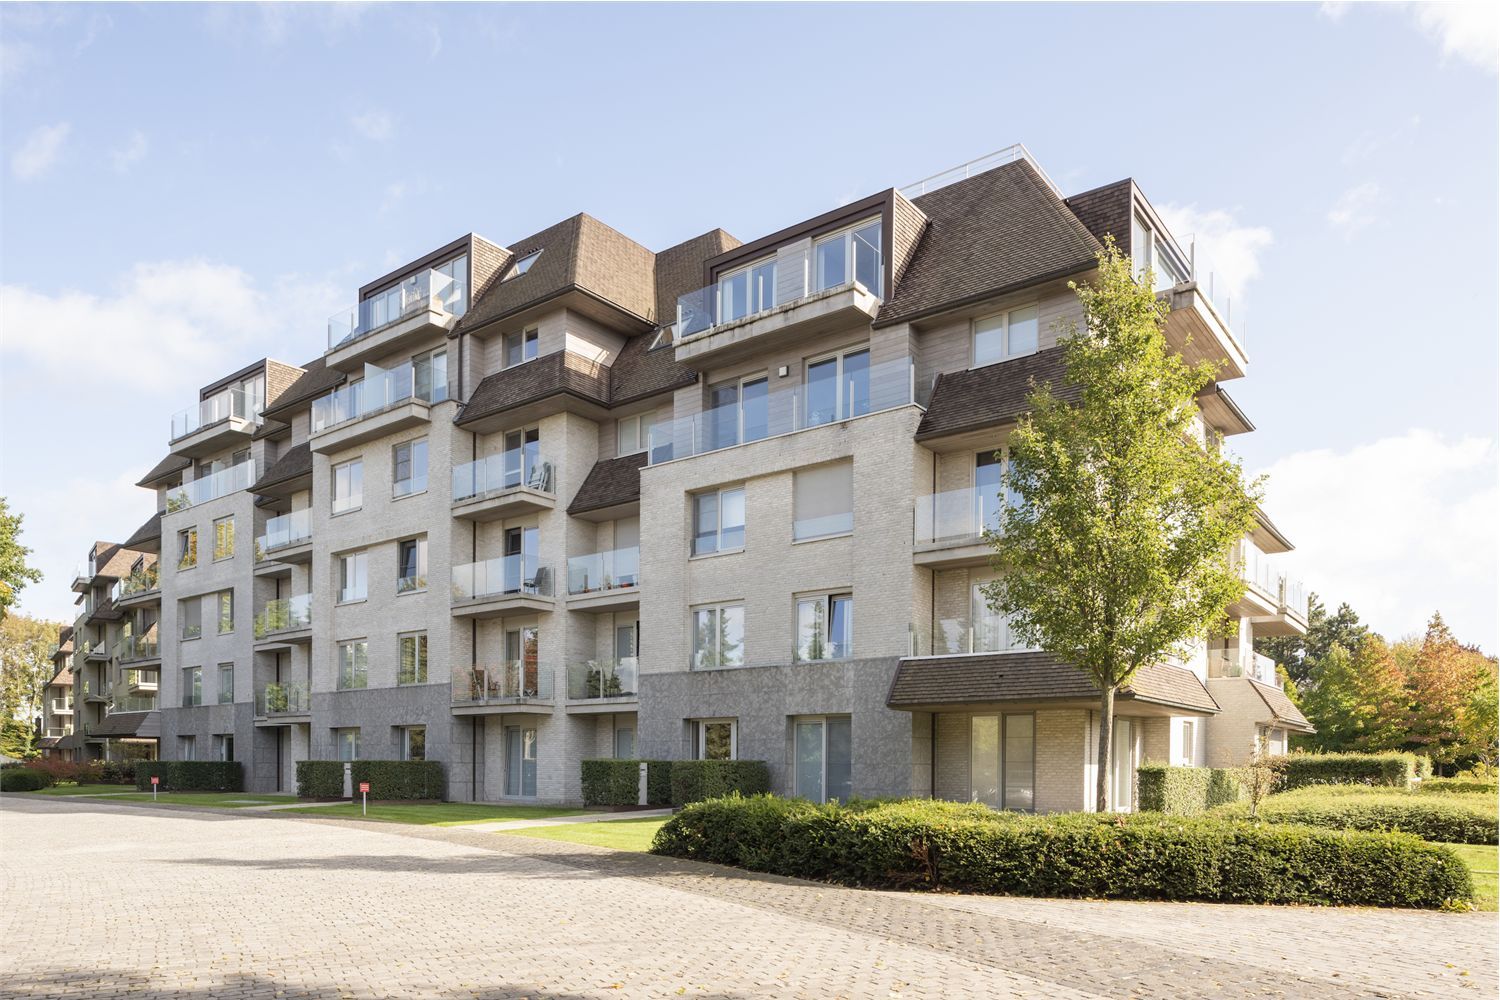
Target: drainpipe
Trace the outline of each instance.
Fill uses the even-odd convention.
[[[929,799],[936,799],[936,776],[937,740],[938,712],[931,713],[930,732],[930,779]]]

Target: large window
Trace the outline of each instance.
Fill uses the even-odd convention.
[[[359,759],[360,745],[360,727],[355,727],[337,729],[333,731],[338,753],[338,759],[342,761],[354,761]]]
[[[552,487],[546,470],[540,460],[539,428],[533,427],[507,432],[504,437],[505,449],[503,453],[502,488],[509,489],[525,486],[550,491]]]
[[[728,719],[719,720],[703,720],[695,723],[695,758],[705,760],[737,760],[737,721]]]
[[[425,748],[426,726],[408,726],[401,729],[401,760],[420,761],[426,759]]]
[[[203,597],[194,597],[179,601],[179,614],[180,638],[184,640],[196,639],[201,636],[202,609]]]
[[[366,600],[368,594],[367,567],[367,554],[363,551],[338,557],[339,583],[338,603]]]
[[[794,724],[795,794],[815,802],[848,801],[852,793],[852,753],[851,720],[846,717],[797,719]]]
[[[398,543],[398,564],[397,593],[405,593],[425,589],[427,570],[427,539],[424,537],[404,540]]]
[[[219,704],[231,704],[234,700],[234,663],[219,663],[217,670],[218,689],[217,700]]]
[[[539,334],[537,329],[533,328],[520,332],[507,334],[504,339],[504,368],[509,368],[535,359],[538,355]]]
[[[799,541],[849,534],[853,529],[852,490],[852,461],[842,461],[799,470],[794,473],[794,508],[793,539]]]
[[[764,374],[725,382],[709,387],[709,411],[702,416],[707,421],[701,432],[705,437],[706,450],[715,450],[766,438],[770,432],[770,419],[768,379]]]
[[[393,496],[398,498],[427,490],[428,463],[428,443],[426,437],[396,445],[393,450]]]
[[[776,304],[776,260],[772,258],[758,262],[720,276],[718,287],[719,303],[718,322],[722,324],[772,309]]]
[[[228,762],[235,760],[234,751],[234,736],[230,734],[217,734],[212,736],[212,747],[215,760]]]
[[[736,604],[699,608],[692,611],[693,637],[693,668],[706,669],[741,666],[745,663],[744,646],[744,606]]]
[[[217,561],[234,557],[235,525],[233,515],[213,520],[214,538],[213,560]]]
[[[1035,731],[1034,716],[1030,714],[977,715],[971,718],[970,759],[971,799],[994,807],[1029,811],[1034,808]]]
[[[427,680],[427,632],[416,632],[398,635],[398,685],[425,684]]]
[[[1013,630],[1008,618],[991,607],[983,588],[995,578],[989,577],[971,582],[971,594],[972,652],[997,652],[1030,649]]]
[[[368,642],[364,640],[342,642],[338,648],[338,679],[337,688],[342,689],[362,689],[367,687],[368,657]]]
[[[859,348],[808,362],[806,376],[804,426],[816,426],[869,413],[871,409],[870,386],[870,356],[868,348]]]
[[[883,296],[882,229],[880,221],[875,220],[820,239],[814,244],[814,291],[822,291],[855,280],[877,297]]]
[[[332,513],[336,514],[359,508],[362,504],[362,460],[354,460],[334,466],[332,482]]]
[[[853,656],[852,594],[832,594],[798,599],[797,604],[797,635],[794,655],[798,661],[845,659]]]
[[[416,397],[432,404],[448,399],[448,379],[446,350],[439,349],[416,356],[412,359],[413,369],[413,392]]]
[[[1039,308],[1035,305],[1028,305],[976,320],[973,325],[972,364],[977,367],[1036,352],[1039,344]]]
[[[537,729],[530,727],[512,727],[505,728],[506,750],[506,770],[505,795],[517,797],[534,797],[536,793],[537,755]]]
[[[215,597],[217,612],[217,630],[220,635],[234,632],[234,593],[232,589],[218,592]]]
[[[196,760],[196,738],[192,736],[178,736],[178,759],[184,761],[192,761]]]
[[[744,549],[746,512],[744,487],[733,488],[693,495],[693,526],[692,555],[699,555]]]
[[[183,707],[190,707],[202,705],[202,667],[196,666],[182,669],[182,696],[181,703]]]
[[[183,570],[197,566],[197,531],[195,526],[179,530],[178,535],[178,569]]]
[[[653,429],[657,426],[655,411],[633,416],[620,418],[617,422],[617,456],[624,456],[645,451],[651,444]]]
[[[1178,765],[1183,766],[1196,766],[1197,742],[1196,738],[1197,728],[1196,719],[1181,719],[1178,724]]]
[[[1143,281],[1148,270],[1152,272],[1154,289],[1160,292],[1188,279],[1187,271],[1179,262],[1174,252],[1169,249],[1165,241],[1142,216],[1136,214],[1132,216],[1131,243],[1131,256],[1136,280]]]

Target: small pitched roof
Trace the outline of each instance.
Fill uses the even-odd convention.
[[[160,736],[160,713],[156,711],[140,711],[142,712],[108,713],[102,722],[90,729],[90,736],[134,737],[151,738]]]
[[[262,415],[269,421],[289,416],[301,406],[309,404],[312,399],[325,394],[348,379],[346,373],[326,366],[324,358],[320,356],[302,366],[302,373],[277,398],[274,403],[263,410]]]
[[[1133,181],[1128,178],[1068,197],[1065,204],[1102,245],[1107,236],[1112,236],[1121,253],[1130,254]]]
[[[512,408],[560,394],[567,394],[601,406],[609,404],[610,368],[566,351],[556,351],[529,362],[494,373],[482,379],[455,420],[456,425],[465,426]]]
[[[146,488],[154,488],[175,477],[176,473],[191,467],[192,459],[186,456],[174,454],[169,454],[159,462],[135,485]]]
[[[1261,682],[1252,678],[1248,681],[1270,711],[1275,721],[1288,729],[1293,729],[1306,733],[1315,733],[1316,729],[1285,693],[1282,689]]]
[[[159,548],[160,543],[162,511],[151,515],[123,544],[128,548],[137,549],[151,542],[156,542]]]
[[[640,470],[645,466],[648,455],[644,452],[596,462],[579,488],[568,508],[570,516],[639,501],[640,496]]]
[[[1017,420],[1028,411],[1030,394],[1034,385],[1047,384],[1058,398],[1071,402],[1081,397],[1081,388],[1067,381],[1063,347],[1054,347],[1033,354],[978,368],[939,374],[915,436],[918,441],[941,436],[1003,425]]]
[[[309,442],[304,442],[290,448],[277,459],[259,478],[250,488],[250,492],[259,493],[278,484],[289,482],[303,476],[311,475],[313,467]]]
[[[877,327],[908,321],[1041,282],[1093,268],[1100,243],[1026,160],[1015,161],[913,199],[929,223],[900,282],[884,303],[874,323]]]

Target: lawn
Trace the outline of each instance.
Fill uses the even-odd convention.
[[[1461,844],[1447,844],[1469,867],[1475,883],[1475,907],[1482,911],[1496,911],[1500,906],[1500,850],[1493,846]]]
[[[533,806],[491,805],[472,803],[444,803],[422,804],[372,803],[363,817],[359,803],[335,805],[281,810],[280,814],[319,816],[329,818],[362,818],[408,824],[442,826],[455,826],[496,821],[542,819],[582,814],[584,809]]]
[[[570,842],[627,851],[646,852],[656,833],[665,822],[666,817],[654,817],[526,828],[502,832],[509,835]]]
[[[295,796],[262,794],[239,792],[216,793],[202,792],[158,792],[155,800],[156,804],[192,805],[229,808],[242,808],[253,806],[291,803],[297,801]],[[133,791],[125,795],[114,796],[113,801],[121,801],[153,803],[152,793]]]
[[[33,792],[11,794],[23,794],[53,796],[95,795],[118,795],[122,793],[130,793],[134,791],[134,785],[108,784],[67,784],[54,786]]]

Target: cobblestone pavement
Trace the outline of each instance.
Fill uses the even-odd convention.
[[[495,833],[109,803],[5,797],[0,815],[0,997],[347,998],[818,997],[1493,997],[1498,993],[1495,915],[1014,899],[867,892]]]

